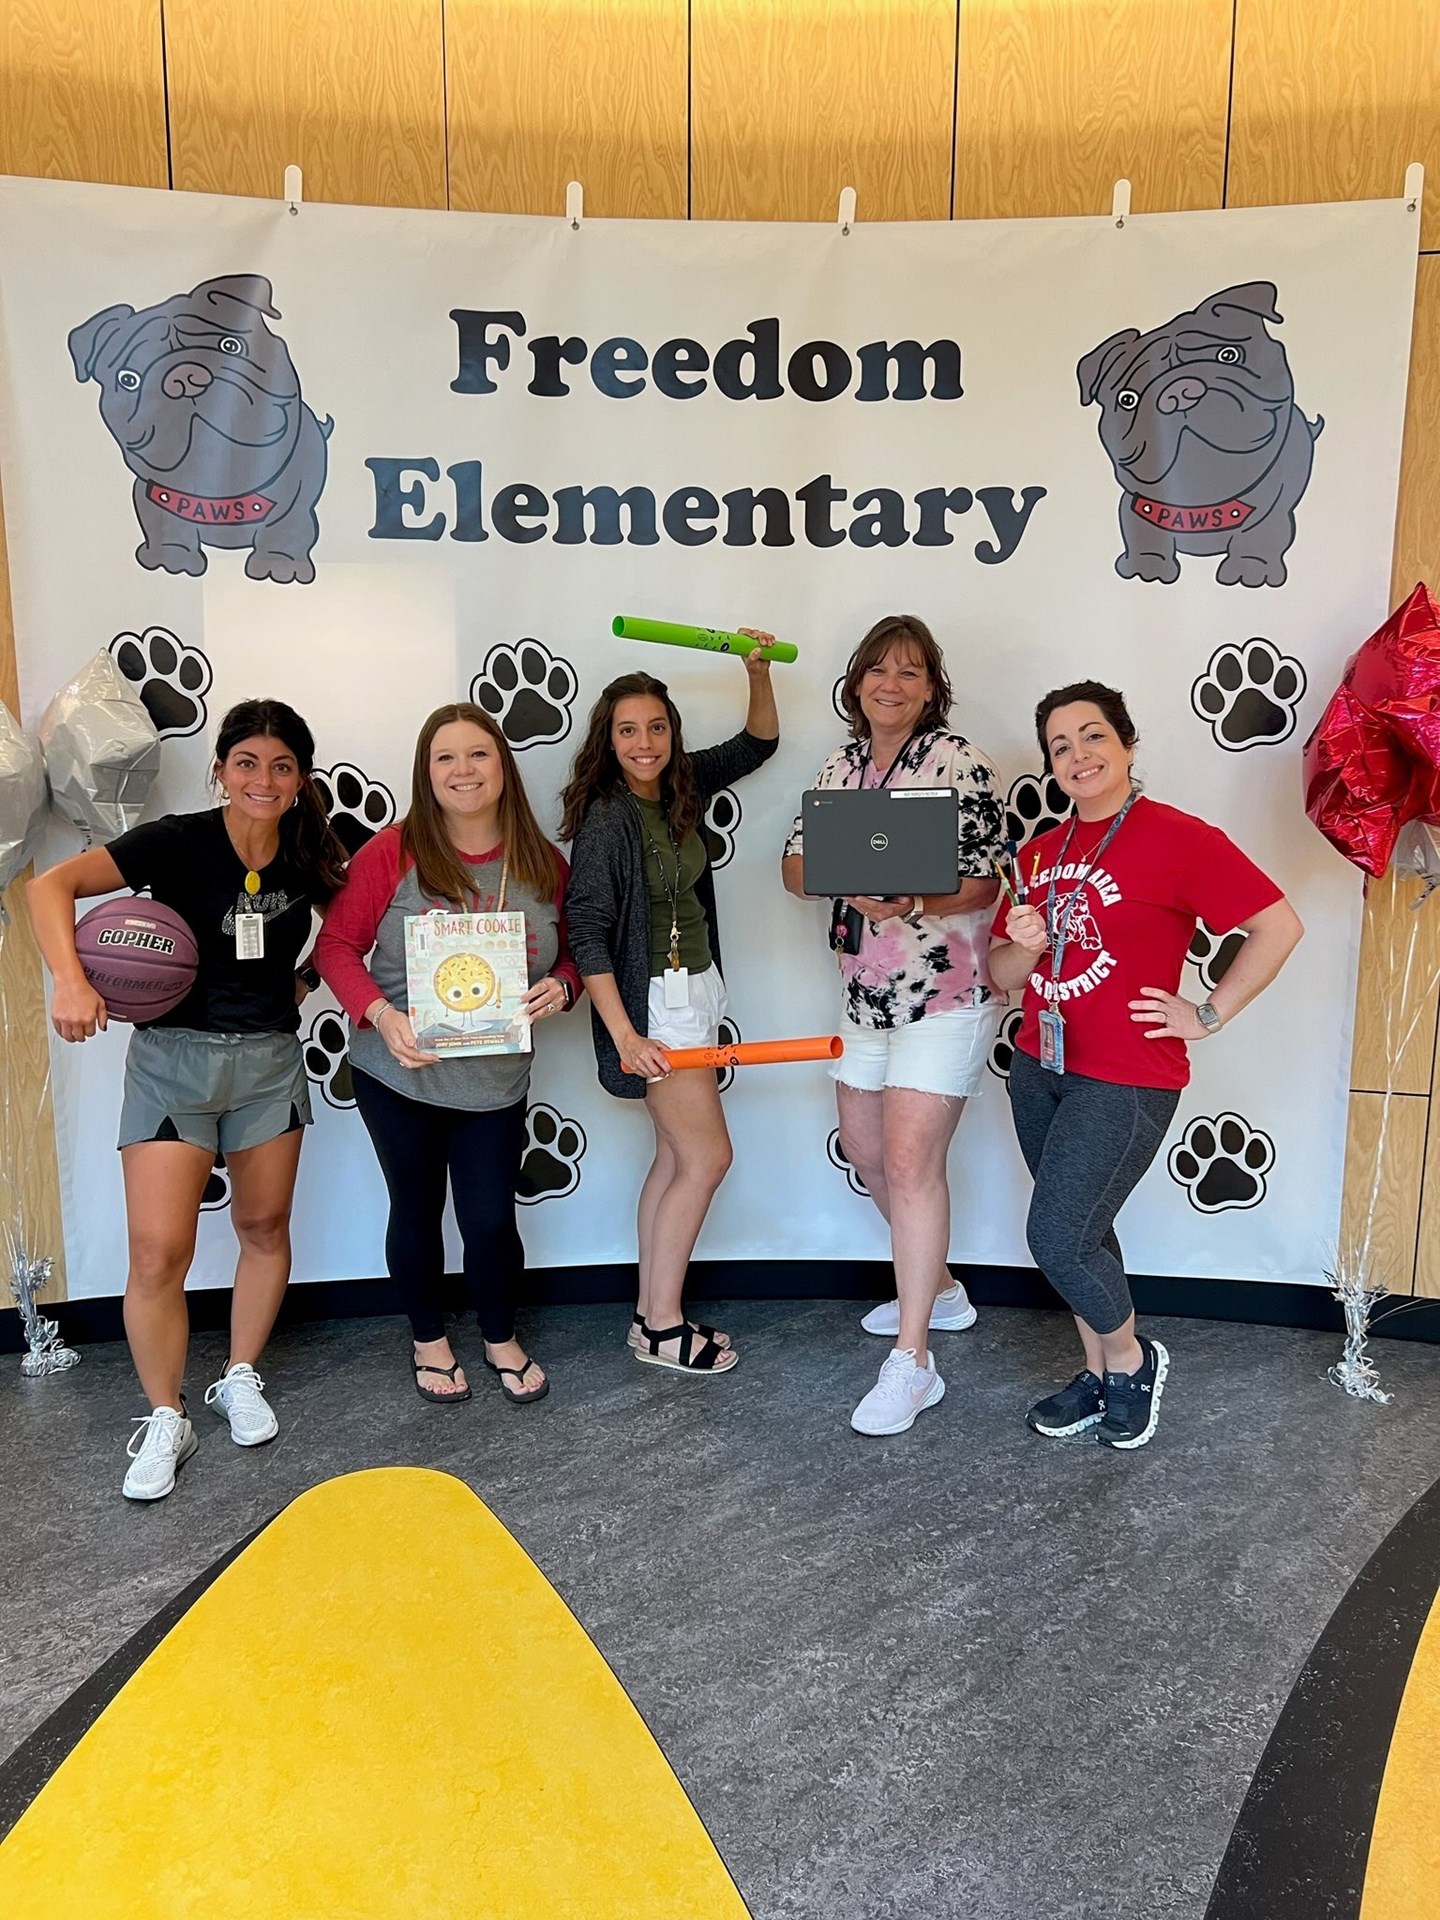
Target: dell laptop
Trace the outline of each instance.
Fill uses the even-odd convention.
[[[880,788],[862,789],[817,789],[806,791],[802,798],[804,890],[814,895],[879,897],[955,893],[960,881],[957,850],[959,797],[955,788]]]

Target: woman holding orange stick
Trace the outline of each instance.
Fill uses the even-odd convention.
[[[716,746],[690,754],[683,745],[680,716],[664,684],[644,672],[622,676],[605,688],[594,708],[563,797],[562,838],[573,842],[566,906],[573,954],[592,1000],[592,1024],[601,1085],[620,1098],[644,1098],[655,1136],[655,1153],[640,1192],[637,1219],[637,1304],[628,1338],[638,1360],[700,1376],[727,1372],[739,1358],[725,1336],[683,1318],[682,1295],[687,1265],[712,1199],[731,1164],[732,1150],[713,1073],[671,1072],[666,1048],[714,1044],[725,1012],[713,882],[699,824],[711,795],[758,769],[777,749],[779,725],[766,654],[755,650],[743,659],[750,695],[743,730]],[[772,635],[740,629],[765,644]]]

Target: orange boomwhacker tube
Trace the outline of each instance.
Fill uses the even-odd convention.
[[[716,1046],[666,1050],[668,1062],[672,1070],[731,1067],[840,1058],[844,1049],[843,1039],[833,1036],[742,1043]]]

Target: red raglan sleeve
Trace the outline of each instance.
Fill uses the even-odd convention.
[[[584,991],[579,971],[570,951],[568,927],[564,905],[570,870],[564,855],[557,846],[554,850],[560,869],[560,880],[556,895],[558,944],[556,961],[551,971],[554,977],[564,980],[570,989],[572,1007],[577,1004]]]
[[[351,858],[343,887],[329,906],[312,955],[317,969],[356,1027],[363,1025],[365,1012],[383,993],[364,963],[374,944],[381,920],[393,897],[400,879],[400,837],[397,829],[387,827]]]

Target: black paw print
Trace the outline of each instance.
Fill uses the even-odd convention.
[[[231,1179],[222,1154],[217,1153],[201,1197],[200,1205],[201,1211],[220,1211],[229,1206],[231,1199]]]
[[[701,834],[708,853],[712,869],[726,865],[733,856],[735,848],[734,836],[742,817],[741,805],[735,794],[729,789],[721,789],[712,796],[702,821]]]
[[[1247,937],[1242,931],[1235,930],[1220,934],[1203,921],[1198,921],[1185,958],[1196,967],[1202,984],[1209,993],[1219,984],[1243,946]]]
[[[1015,1007],[1008,1010],[1002,1018],[987,1061],[988,1069],[998,1077],[1008,1082],[1018,1034],[1023,1016],[1023,1008]]]
[[[1069,814],[1070,803],[1052,774],[1027,773],[1020,774],[1012,783],[1006,798],[1006,835],[1017,847],[1060,824]]]
[[[832,705],[837,715],[848,728],[851,724],[851,720],[843,705],[841,698],[846,676],[842,675],[836,679],[832,688]]]
[[[716,1044],[723,1047],[741,1044],[743,1036],[736,1021],[728,1016],[720,1022],[717,1035]],[[723,1093],[733,1083],[736,1069],[731,1066],[716,1069],[718,1090]]]
[[[846,1156],[841,1145],[838,1128],[831,1130],[827,1140],[826,1152],[830,1164],[845,1175],[847,1183],[852,1192],[862,1197],[869,1197],[869,1191]]]
[[[1194,682],[1191,692],[1193,711],[1210,726],[1217,745],[1228,751],[1242,751],[1257,744],[1279,744],[1292,736],[1297,724],[1296,709],[1308,685],[1301,662],[1283,654],[1263,638],[1251,638],[1242,648],[1228,643],[1215,650],[1205,672]]]
[[[528,1205],[568,1195],[578,1187],[581,1177],[579,1163],[587,1147],[586,1135],[579,1122],[566,1118],[550,1105],[538,1103],[527,1110],[526,1136],[516,1191],[518,1202]]]
[[[312,776],[326,805],[331,825],[350,858],[380,830],[394,821],[396,810],[395,798],[383,783],[370,779],[361,769],[349,763],[339,763],[328,769],[316,768]]]
[[[341,1014],[327,1009],[318,1014],[312,1022],[303,1046],[304,1062],[308,1078],[319,1086],[326,1103],[338,1108],[352,1108],[355,1103],[354,1087],[348,1050],[348,1033]]]
[[[1266,1177],[1275,1161],[1274,1142],[1238,1114],[1224,1113],[1215,1118],[1200,1116],[1189,1123],[1180,1141],[1171,1149],[1167,1164],[1171,1177],[1184,1188],[1193,1207],[1203,1213],[1247,1209],[1258,1205],[1266,1195]]]
[[[160,627],[150,627],[139,633],[122,632],[110,643],[109,652],[123,676],[133,684],[160,737],[185,737],[201,732],[207,720],[206,697],[213,679],[211,664],[201,651],[183,643],[172,633]]]
[[[573,704],[578,688],[578,676],[568,661],[551,653],[540,641],[526,637],[513,646],[503,643],[493,646],[469,691],[472,701],[497,720],[507,740],[515,750],[562,741],[571,729]]]

